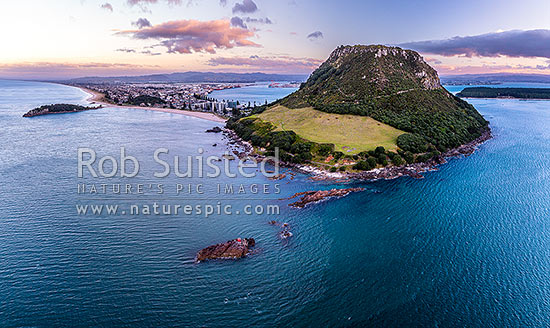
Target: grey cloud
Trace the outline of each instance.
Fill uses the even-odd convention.
[[[424,53],[437,54],[445,56],[450,56],[461,55],[469,57],[475,56],[486,57],[496,57],[500,56],[519,57],[541,57],[550,58],[550,30],[540,29],[536,30],[514,30],[497,33],[489,33],[475,36],[455,37],[449,39],[402,43],[399,46],[412,49]]]
[[[137,21],[133,22],[132,23],[132,24],[140,29],[147,27],[151,27],[152,26],[149,20],[145,18],[139,18]]]
[[[242,4],[237,2],[234,6],[232,10],[233,13],[253,13],[257,11],[258,9],[256,4],[251,0],[243,0]]]
[[[243,18],[245,22],[250,23],[270,24],[274,23],[270,20],[270,19],[266,17],[267,18],[256,18],[246,17],[244,18]]]
[[[152,56],[156,56],[161,55],[161,53],[155,52],[153,52],[149,50],[146,50],[142,51],[139,53],[148,55]]]
[[[116,49],[116,51],[121,52],[130,53],[134,53],[137,52],[133,49],[125,48],[119,48],[121,49]]]
[[[237,27],[244,28],[242,29],[247,29],[247,25],[244,22],[240,17],[234,16],[236,17],[232,17],[230,21],[232,26]]]
[[[312,33],[310,33],[307,37],[308,39],[313,40],[320,39],[324,38],[324,36],[322,32],[320,31],[316,31]]]

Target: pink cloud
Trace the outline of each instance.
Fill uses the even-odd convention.
[[[257,47],[261,46],[248,39],[254,36],[254,32],[243,28],[236,27],[232,27],[229,20],[215,20],[209,21],[187,20],[181,20],[177,21],[172,21],[136,30],[129,30],[116,33],[122,35],[130,36],[136,39],[151,39],[160,40],[160,44],[167,47],[169,53],[175,53],[188,54],[194,52],[201,52],[216,53],[216,49],[230,49],[236,47],[244,47],[248,46]]]
[[[112,12],[113,12],[113,8],[111,4],[109,3],[105,3],[100,6],[103,9],[108,10]]]
[[[23,62],[12,64],[0,64],[0,77],[6,78],[25,79],[62,79],[92,75],[111,76],[116,75],[135,74],[156,73],[162,69],[156,65],[143,65],[123,63],[100,63],[96,62],[82,63],[65,63],[43,62]]]

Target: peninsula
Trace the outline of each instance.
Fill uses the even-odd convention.
[[[254,152],[260,156],[272,156],[276,147],[280,149],[281,160],[302,167],[312,167],[316,170],[335,172],[348,176],[367,171],[379,170],[381,176],[388,178],[409,173],[414,174],[438,163],[444,162],[443,156],[455,153],[465,153],[491,136],[488,123],[472,105],[452,94],[442,87],[436,71],[426,63],[417,52],[379,45],[340,46],[329,57],[296,92],[270,105],[259,107],[250,116],[230,119],[227,125],[240,138],[254,145]]]

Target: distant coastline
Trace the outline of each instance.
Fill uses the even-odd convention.
[[[96,91],[84,87],[72,85],[67,85],[80,89],[91,96],[86,101],[103,105],[107,107],[137,109],[153,111],[176,114],[189,116],[210,121],[220,123],[225,123],[226,119],[223,118],[212,113],[200,112],[184,110],[173,109],[167,108],[145,107],[135,106],[126,106],[118,105],[110,103],[105,100],[105,95]]]
[[[474,98],[497,99],[511,99],[534,100],[550,100],[550,88],[503,88],[481,87],[467,87],[457,94],[458,97],[465,98]]]

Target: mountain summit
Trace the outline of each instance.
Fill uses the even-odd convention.
[[[436,71],[424,61],[422,57],[415,51],[379,45],[341,46],[334,50],[329,57],[309,78],[298,91],[279,101],[279,104],[291,108],[312,107],[317,110],[331,113],[367,116],[407,133],[398,138],[397,145],[402,149],[421,154],[430,144],[442,151],[467,143],[480,136],[483,131],[487,129],[488,123],[471,105],[455,96],[442,87]]]

